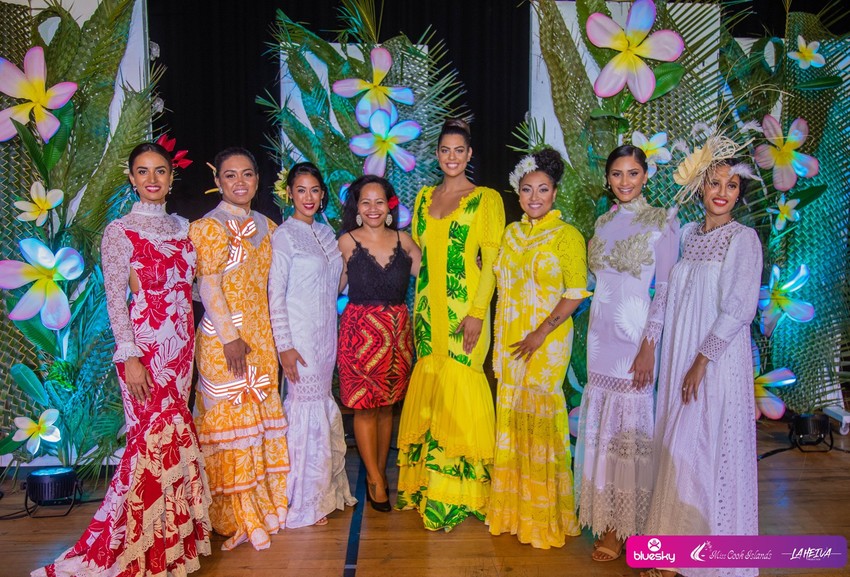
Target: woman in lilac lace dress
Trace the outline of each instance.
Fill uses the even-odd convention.
[[[746,187],[751,168],[734,160],[717,162],[710,170],[700,192],[706,213],[704,222],[685,225],[682,235],[682,260],[672,269],[664,327],[656,413],[655,451],[658,470],[646,532],[653,535],[754,535],[758,533],[758,504],[756,436],[754,421],[753,368],[750,327],[756,312],[762,271],[762,247],[756,231],[733,220],[731,210]],[[747,577],[759,574],[756,569],[682,569],[677,572],[690,577]],[[677,571],[654,569],[643,575],[657,577],[673,577]]]
[[[611,561],[620,556],[625,538],[642,532],[650,502],[653,474],[651,454],[653,428],[655,347],[660,337],[669,272],[678,257],[676,211],[650,206],[641,193],[648,177],[646,158],[641,149],[625,144],[609,154],[606,169],[606,185],[615,196],[616,204],[596,221],[594,237],[588,242],[588,266],[597,280],[591,305],[587,345],[588,383],[583,395],[576,451],[575,480],[580,523],[600,537],[592,556],[595,561]],[[655,281],[654,299],[649,290]]]

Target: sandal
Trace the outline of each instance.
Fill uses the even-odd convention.
[[[601,562],[608,562],[613,561],[621,557],[623,551],[623,547],[622,543],[617,551],[613,550],[607,547],[601,545],[597,547],[591,557],[594,561]],[[607,556],[607,558],[600,558],[595,555],[599,553]],[[657,577],[656,575],[651,577]]]

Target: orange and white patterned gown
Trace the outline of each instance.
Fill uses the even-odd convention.
[[[191,225],[190,234],[198,254],[198,285],[206,312],[197,333],[196,352],[199,375],[196,400],[195,419],[213,498],[210,514],[213,529],[219,534],[231,536],[221,548],[228,550],[249,539],[257,550],[268,548],[271,535],[284,526],[287,513],[286,485],[289,462],[286,439],[287,423],[278,389],[278,364],[269,318],[267,286],[272,254],[270,238],[276,225],[263,215],[221,202],[215,209]],[[222,345],[240,338],[251,348],[247,358],[248,372],[238,379],[227,368]]]

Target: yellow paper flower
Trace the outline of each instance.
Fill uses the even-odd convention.
[[[34,455],[37,453],[42,439],[49,442],[58,442],[61,438],[61,434],[58,428],[54,424],[59,416],[59,411],[55,409],[47,409],[42,414],[37,423],[27,417],[16,417],[14,420],[15,425],[19,429],[14,433],[13,441],[19,442],[28,439],[26,446],[27,450]]]
[[[692,153],[687,156],[677,168],[673,175],[674,181],[681,186],[685,186],[691,182],[711,162],[712,156],[708,147],[697,147]]]
[[[17,201],[14,203],[15,207],[23,211],[17,218],[19,221],[35,221],[36,226],[42,226],[46,221],[49,211],[61,204],[64,195],[62,191],[58,189],[53,189],[46,191],[42,182],[37,181],[32,184],[30,191],[32,202],[24,201]]]

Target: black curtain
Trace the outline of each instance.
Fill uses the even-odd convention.
[[[280,216],[269,192],[278,170],[266,147],[272,125],[254,98],[269,91],[276,99],[279,93],[277,56],[268,52],[277,8],[325,38],[332,41],[341,25],[337,18],[338,2],[318,0],[254,0],[242,3],[201,0],[148,0],[149,38],[159,46],[160,56],[155,62],[167,67],[158,89],[167,109],[161,121],[181,149],[189,149],[193,165],[181,171],[167,208],[194,220],[218,203],[217,194],[203,195],[203,191],[214,186],[210,169],[205,165],[219,150],[232,145],[244,146],[256,154],[261,174],[261,187],[254,207],[279,222]],[[431,25],[435,40],[444,40],[451,60],[467,90],[461,100],[473,114],[474,180],[502,191],[518,156],[505,146],[514,141],[511,132],[522,120],[528,108],[529,76],[529,5],[518,0],[389,0],[384,4],[380,39],[388,39],[402,32],[416,42]],[[518,208],[515,198],[505,196],[509,214],[516,215]]]

